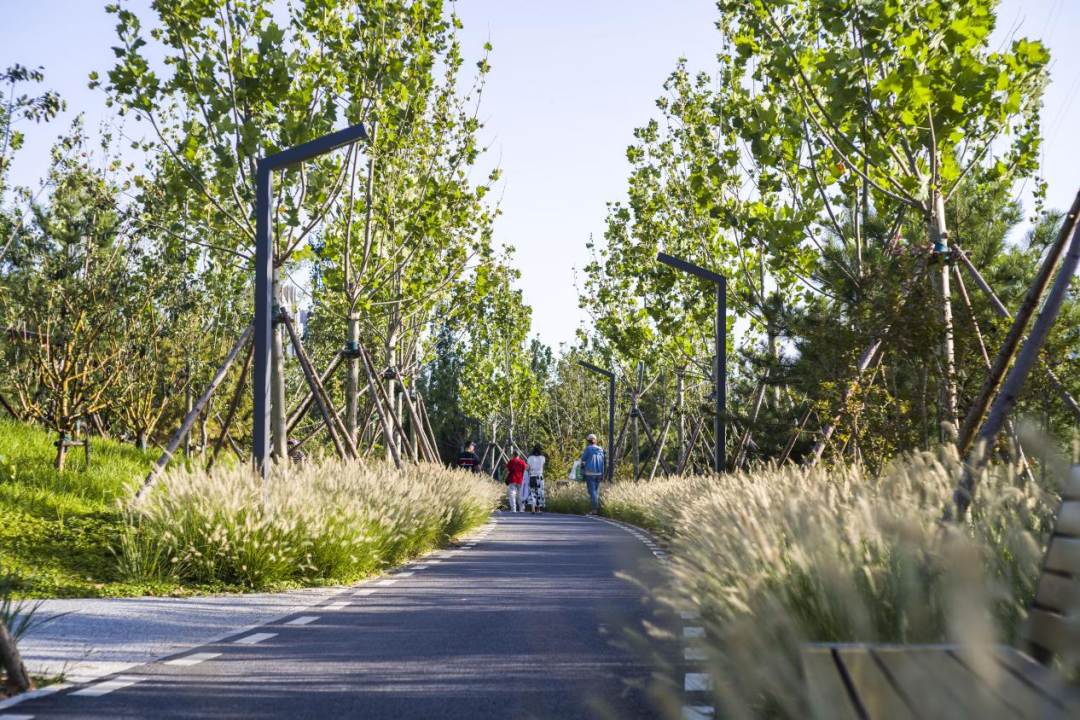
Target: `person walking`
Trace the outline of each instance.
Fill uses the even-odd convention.
[[[587,437],[587,443],[580,460],[592,508],[588,514],[594,516],[598,514],[598,497],[599,487],[604,475],[606,463],[605,451],[597,445],[597,436],[591,433]]]
[[[457,465],[459,469],[464,469],[475,473],[479,473],[480,460],[475,451],[475,444],[471,441],[467,441],[463,449],[459,454],[457,461]]]
[[[506,473],[506,481],[508,488],[510,511],[515,512],[524,511],[525,498],[522,494],[522,483],[524,474],[527,469],[527,463],[517,456],[508,461],[505,467]]]
[[[541,513],[546,504],[543,475],[546,458],[543,454],[542,447],[538,444],[533,447],[531,454],[526,461],[528,471],[529,485],[527,497],[527,503],[530,507],[533,514]]]

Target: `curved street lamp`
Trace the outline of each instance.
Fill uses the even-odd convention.
[[[726,392],[726,278],[715,272],[659,251],[656,257],[657,261],[700,278],[713,282],[716,286],[717,313],[715,331],[715,355],[713,373],[715,392],[715,417],[714,424],[715,452],[715,466],[718,473],[726,472],[725,450],[726,441],[725,434]]]
[[[273,293],[273,172],[298,164],[369,137],[361,123],[265,157],[257,162],[256,211],[255,302],[253,360],[253,460],[257,471],[264,477],[269,472],[271,449],[271,375],[270,371],[272,326],[277,310]]]

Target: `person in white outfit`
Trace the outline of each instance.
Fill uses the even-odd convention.
[[[546,505],[545,498],[543,473],[546,459],[542,452],[542,447],[538,444],[533,447],[531,454],[526,461],[528,473],[528,490],[522,489],[527,495],[527,503],[534,514],[541,512]]]

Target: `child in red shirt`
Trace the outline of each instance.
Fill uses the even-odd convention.
[[[527,467],[525,461],[517,457],[513,457],[506,465],[506,473],[509,496],[510,511],[515,512],[524,511],[525,498],[522,491],[523,474]]]

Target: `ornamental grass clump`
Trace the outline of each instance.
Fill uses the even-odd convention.
[[[673,609],[697,611],[706,632],[707,667],[714,681],[718,717],[810,717],[799,654],[806,642],[1015,644],[1032,596],[1058,500],[1056,489],[1024,480],[1015,467],[995,466],[982,479],[968,518],[961,524],[943,520],[963,468],[953,451],[944,448],[939,454],[918,453],[895,460],[876,478],[856,467],[764,468],[748,472],[601,485],[601,513],[646,527],[667,540],[672,553],[673,583],[660,592]],[[549,495],[548,508],[576,509],[585,492],[574,483]]]
[[[498,486],[485,477],[429,465],[398,470],[382,466],[332,461],[273,474],[265,483],[245,468],[204,472],[174,472],[164,478],[153,494],[127,516],[117,555],[120,573],[132,579],[261,588],[282,583],[308,584],[352,581],[393,565],[424,550],[445,543],[454,536],[485,521],[501,496]]]

